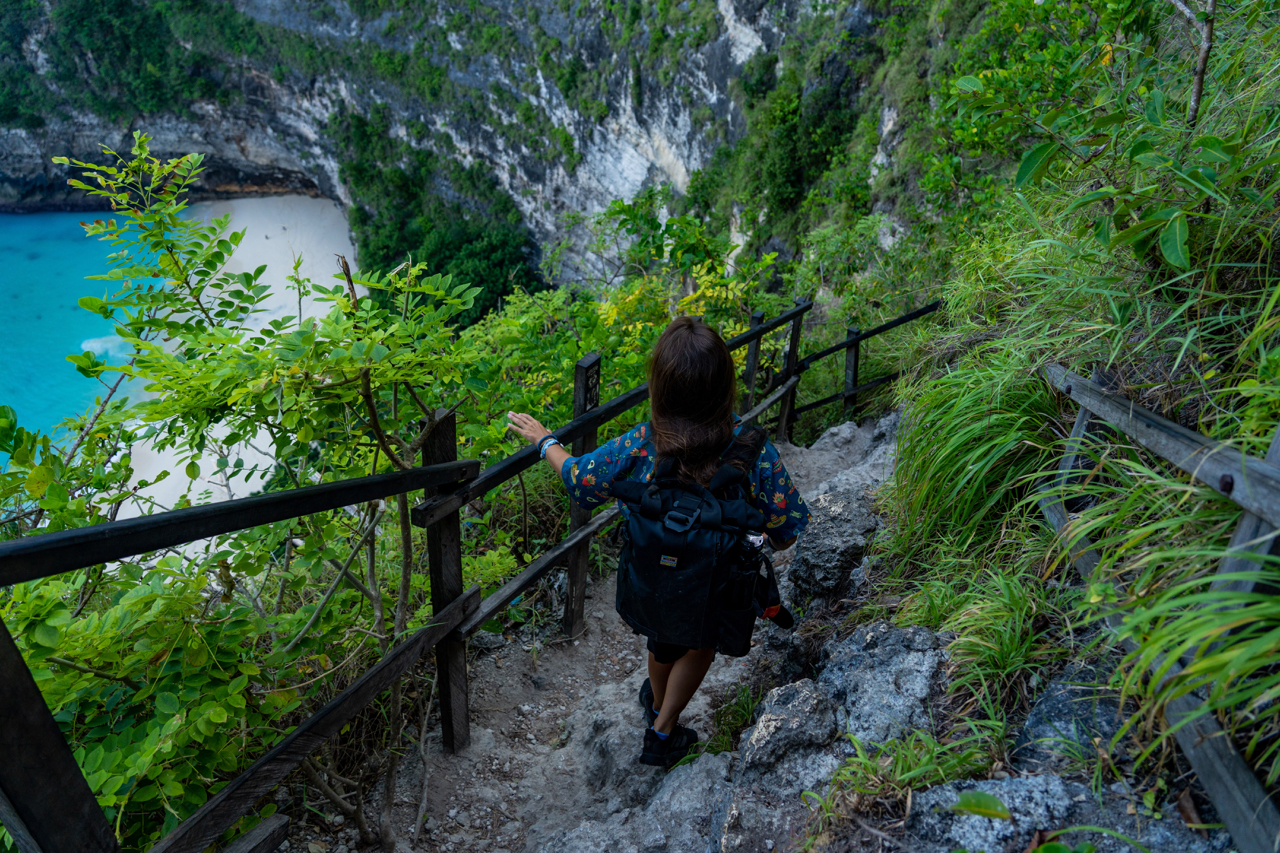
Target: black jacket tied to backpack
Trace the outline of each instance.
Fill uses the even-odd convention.
[[[638,632],[659,642],[695,648],[711,648],[730,656],[742,656],[748,653],[756,616],[775,617],[780,600],[771,562],[747,536],[765,531],[766,516],[752,504],[745,470],[759,454],[766,438],[759,428],[744,429],[722,459],[722,465],[706,487],[674,477],[674,461],[659,461],[652,482],[616,481],[611,494],[628,506],[626,541],[619,559],[616,608],[624,621]]]

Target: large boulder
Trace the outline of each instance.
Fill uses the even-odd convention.
[[[730,755],[703,755],[693,763],[676,768],[666,775],[647,805],[620,810],[604,820],[587,820],[570,829],[559,832],[536,848],[541,853],[598,853],[606,850],[618,853],[658,853],[658,851],[700,853],[711,850],[708,840],[719,836],[730,788],[729,777]]]
[[[734,779],[738,783],[754,784],[767,774],[775,776],[773,783],[798,794],[825,781],[834,769],[833,761],[813,754],[825,750],[836,738],[838,732],[835,712],[829,699],[811,680],[805,679],[770,691],[755,726],[742,734],[741,765]]]
[[[826,475],[812,491],[815,496],[830,492],[851,491],[863,492],[872,491],[890,477],[894,467],[896,451],[896,436],[900,413],[894,411],[875,422],[854,430],[848,428],[853,424],[845,424],[831,429],[810,448],[810,452],[826,453],[838,460],[842,457],[849,461],[844,464],[833,464],[827,470]],[[850,464],[856,458],[856,464]]]
[[[942,641],[931,632],[921,627],[896,628],[885,621],[857,627],[849,637],[829,643],[823,650],[824,659],[818,684],[836,704],[839,721],[846,731],[866,744],[882,744],[916,729],[931,730],[930,700],[940,689],[940,669],[946,657]]]
[[[880,519],[871,511],[871,500],[865,493],[849,490],[821,495],[810,502],[810,523],[801,537],[787,575],[788,580],[798,591],[812,596],[827,597],[849,582],[856,587],[863,579],[860,568],[867,548],[880,524]]]
[[[861,425],[851,421],[831,428],[810,447],[804,448],[780,441],[778,449],[788,472],[807,501],[827,492],[851,490],[861,493],[876,488],[893,473],[895,441],[899,417],[898,412],[892,412],[876,421],[868,419]]]

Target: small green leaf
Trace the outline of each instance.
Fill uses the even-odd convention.
[[[156,700],[156,707],[159,712],[166,715],[172,715],[177,714],[180,709],[179,701],[176,695],[172,693],[164,692],[157,695]]]
[[[1007,807],[996,796],[977,790],[969,790],[961,793],[958,802],[949,809],[954,812],[974,815],[987,818],[1010,820],[1011,815]]]
[[[1210,163],[1214,162],[1227,163],[1231,161],[1231,154],[1225,149],[1223,140],[1215,136],[1205,136],[1195,141],[1192,146],[1199,146],[1201,151],[1198,157],[1202,162]]]
[[[186,659],[190,665],[197,668],[202,667],[208,662],[209,654],[203,643],[199,643],[194,647],[188,647],[186,654]]]
[[[79,298],[78,303],[82,308],[105,317],[109,316],[110,312],[103,300],[99,298],[90,296]]]
[[[193,460],[186,465],[185,472],[187,477],[192,480],[199,478],[201,472],[199,464]]]
[[[221,707],[215,707],[210,709],[207,716],[213,722],[219,724],[227,722],[228,717],[227,711]]]
[[[984,85],[977,77],[965,75],[955,81],[955,85],[961,92],[970,93],[980,93],[984,92]]]
[[[31,635],[33,641],[38,644],[50,648],[57,648],[61,638],[61,632],[56,626],[50,625],[45,622],[36,623]]]
[[[478,392],[485,392],[488,388],[488,384],[482,379],[475,377],[470,377],[464,381],[464,385],[468,388]]]
[[[60,627],[72,621],[71,612],[64,607],[60,607],[44,619],[45,623],[56,627]]]
[[[1170,264],[1181,269],[1189,268],[1190,262],[1187,250],[1187,242],[1189,234],[1189,228],[1186,215],[1180,211],[1169,220],[1161,232],[1159,242],[1162,254]]]
[[[1024,154],[1015,179],[1015,186],[1021,187],[1029,183],[1035,183],[1041,178],[1051,162],[1059,147],[1056,142],[1046,142],[1032,148]]]
[[[53,469],[47,466],[41,465],[32,469],[29,473],[25,485],[29,494],[37,499],[43,497],[54,477]]]
[[[1173,165],[1173,158],[1154,150],[1144,152],[1134,155],[1132,159],[1137,163],[1148,168],[1161,168]]]
[[[1151,142],[1144,139],[1139,139],[1127,150],[1127,156],[1131,161],[1143,154],[1152,153],[1155,149]]]
[[[1094,120],[1090,126],[1093,131],[1099,131],[1105,128],[1113,125],[1123,123],[1126,119],[1128,115],[1122,110],[1105,115]]]
[[[1159,126],[1165,124],[1165,106],[1167,97],[1164,92],[1155,89],[1151,94],[1151,100],[1145,105],[1145,115],[1147,119],[1151,124]]]
[[[70,499],[68,491],[64,486],[57,482],[53,482],[48,485],[46,490],[44,499],[39,502],[40,507],[49,510],[55,510],[63,508],[68,504]]]
[[[85,774],[96,772],[102,763],[105,752],[104,748],[99,744],[86,756],[82,764],[82,770]]]
[[[1116,192],[1115,187],[1108,187],[1088,193],[1074,201],[1063,213],[1068,214],[1097,201],[1113,197]]]

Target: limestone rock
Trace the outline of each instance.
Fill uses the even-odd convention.
[[[783,461],[804,498],[809,501],[828,492],[852,490],[862,493],[875,488],[890,476],[893,470],[895,441],[899,418],[898,412],[892,412],[876,421],[867,420],[861,425],[851,422],[832,427],[808,449],[783,443],[777,445]]]
[[[959,848],[979,853],[1020,853],[1027,848],[1038,828],[1048,831],[1073,826],[1100,826],[1140,843],[1153,853],[1213,853],[1230,847],[1230,837],[1219,829],[1206,840],[1186,827],[1171,803],[1162,806],[1163,819],[1126,814],[1132,799],[1128,792],[1104,791],[1099,795],[1084,785],[1048,774],[1001,780],[971,781],[943,784],[916,795],[907,829],[909,848],[917,853],[948,853]],[[948,812],[964,790],[979,790],[997,797],[1010,810],[1012,820],[999,820]],[[1070,833],[1056,839],[1070,847],[1088,841],[1101,853],[1130,853],[1134,849],[1126,840],[1092,831]]]
[[[754,727],[743,734],[741,751],[743,774],[759,777],[785,758],[828,745],[836,738],[837,729],[834,711],[829,700],[809,678],[771,690],[765,699],[763,711]]]
[[[999,853],[1025,849],[1038,829],[1049,830],[1062,828],[1071,810],[1072,798],[1061,779],[1054,775],[976,782],[964,782],[937,786],[915,796],[910,831],[925,841],[940,844],[947,850],[961,848],[974,852]],[[975,789],[996,796],[1010,811],[1012,820],[994,819],[945,811],[958,801],[961,791]]]
[[[865,494],[855,491],[825,493],[810,502],[810,522],[799,542],[787,576],[789,581],[801,592],[816,596],[828,596],[851,579],[855,587],[863,578],[859,569],[869,542],[880,525],[879,518],[871,511],[870,500]]]
[[[659,851],[705,851],[710,849],[708,839],[716,836],[723,820],[721,816],[729,791],[729,754],[702,756],[693,763],[676,768],[666,775],[647,805],[623,810],[602,821],[583,821],[574,828],[557,834],[537,848],[542,853],[595,853],[606,850],[622,853],[655,853]]]
[[[927,702],[936,691],[940,667],[945,658],[942,642],[931,632],[921,627],[895,628],[885,621],[857,628],[846,640],[830,643],[824,650],[824,661],[818,684],[836,704],[840,721],[848,733],[868,744],[880,744],[903,735],[914,729],[930,730],[931,725]]]
[[[1049,683],[1035,703],[1017,739],[1011,754],[1014,767],[1022,772],[1037,772],[1062,766],[1067,759],[1082,753],[1091,757],[1096,753],[1092,740],[1099,737],[1105,746],[1117,732],[1122,721],[1120,706],[1116,698],[1103,689],[1092,685],[1098,676],[1091,670],[1073,665],[1059,678]]]

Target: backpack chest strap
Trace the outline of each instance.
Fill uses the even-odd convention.
[[[702,502],[697,496],[687,493],[680,493],[670,509],[663,518],[660,563],[663,567],[676,568],[684,554],[688,540],[688,533],[698,522],[701,514]]]

